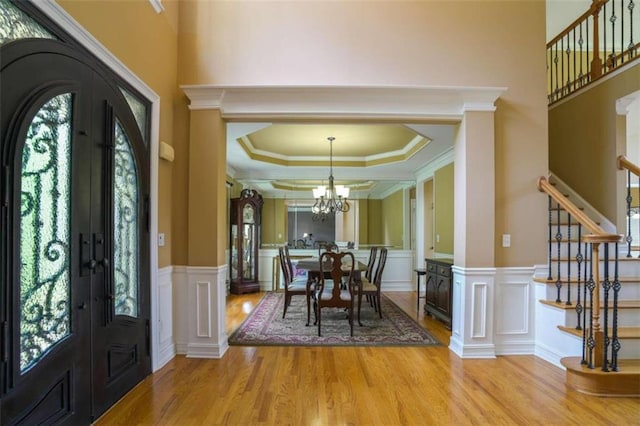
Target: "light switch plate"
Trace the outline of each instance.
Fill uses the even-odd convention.
[[[165,234],[163,233],[159,233],[158,236],[158,246],[165,246]]]
[[[502,247],[510,247],[510,234],[503,234],[502,237]]]

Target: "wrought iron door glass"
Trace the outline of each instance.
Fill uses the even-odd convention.
[[[70,179],[72,94],[63,94],[50,99],[36,114],[27,131],[26,140],[22,150],[21,183],[20,246],[20,370],[24,371],[37,362],[50,348],[70,333],[70,252]]]
[[[125,89],[121,88],[119,89],[125,98],[133,114],[142,136],[143,141],[147,146],[147,134],[146,130],[147,120],[147,108],[145,104],[138,98],[134,95]]]
[[[35,22],[32,18],[16,7],[7,0],[0,0],[0,46],[12,41],[27,38],[40,38],[55,39],[55,37],[41,26]]]
[[[113,184],[114,192],[114,259],[115,299],[115,314],[138,317],[138,285],[139,281],[138,272],[139,254],[138,231],[139,200],[138,193],[138,174],[132,149],[131,144],[120,123],[116,121],[115,132],[114,180]]]

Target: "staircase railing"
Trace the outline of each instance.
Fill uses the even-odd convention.
[[[637,0],[593,0],[590,8],[547,44],[548,103],[551,104],[634,60],[640,53],[640,8]]]
[[[554,282],[553,272],[553,263],[557,266],[555,285],[557,289],[556,303],[575,306],[577,321],[576,329],[582,331],[582,363],[591,368],[600,368],[604,371],[618,371],[618,353],[621,347],[618,337],[618,298],[621,287],[618,272],[618,244],[622,236],[606,232],[553,186],[545,177],[539,177],[538,182],[538,189],[548,195],[549,211],[549,220],[548,281]],[[566,244],[566,256],[562,257],[562,241]],[[577,225],[577,237],[571,235],[571,229]],[[576,290],[575,303],[572,298],[572,284]],[[563,236],[562,230],[565,226],[568,234]],[[572,270],[575,261],[575,276]],[[566,217],[560,215],[565,212]]]
[[[627,176],[626,191],[626,206],[627,228],[625,239],[627,246],[627,256],[628,258],[632,257],[631,253],[632,249],[632,243],[634,240],[632,221],[633,216],[640,214],[640,203],[638,191],[640,188],[640,168],[629,160],[623,155],[617,156],[617,166],[618,170],[626,170]],[[633,173],[638,180],[638,185],[634,190],[631,173]],[[640,242],[640,227],[637,227],[635,236]]]

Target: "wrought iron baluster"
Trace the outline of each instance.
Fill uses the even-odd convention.
[[[618,243],[615,243],[615,256],[613,290],[613,307],[612,330],[612,341],[611,370],[618,371],[618,367],[617,363],[618,359],[618,353],[621,347],[618,337],[618,299],[621,286],[619,279],[618,261],[619,263],[618,254]]]
[[[611,52],[609,55],[610,60],[609,67],[609,71],[617,66],[616,56],[615,37],[615,24],[617,17],[615,14],[615,5],[612,0],[611,15],[608,20],[611,24]],[[605,47],[606,45],[606,32],[605,34]]]
[[[608,372],[608,352],[609,348],[608,321],[608,301],[609,291],[611,287],[611,283],[609,279],[609,243],[604,243],[604,279],[602,284],[604,300],[603,305],[604,326],[603,351],[602,371]]]
[[[552,279],[552,226],[553,228],[552,219],[552,197],[548,195],[548,275],[547,279],[550,280]]]
[[[630,33],[630,39],[628,47],[629,51],[628,53],[629,59],[630,60],[635,56],[634,47],[634,43],[633,34],[634,36],[633,27],[633,12],[635,5],[633,0],[630,0],[628,5],[627,8],[629,11],[630,30],[629,35]]]
[[[561,264],[560,260],[561,256],[561,242],[562,238],[561,227],[561,207],[559,203],[557,203],[557,216],[556,233],[555,237],[557,244],[557,275],[555,284],[557,289],[557,295],[556,302],[559,303],[561,302],[561,290],[562,286],[561,275]]]
[[[587,294],[588,284],[587,273],[589,262],[589,244],[585,242],[584,245],[584,254],[585,258],[584,267],[584,275],[585,283],[583,287],[583,299],[585,306],[587,302]],[[582,321],[583,339],[582,344],[582,357],[581,364],[585,365],[587,363],[586,358],[586,347],[587,335],[586,312],[587,311],[583,310]]]
[[[567,269],[566,273],[567,281],[567,299],[565,303],[567,305],[571,305],[571,261],[572,246],[571,241],[571,229],[572,223],[571,218],[571,214],[568,214],[567,227]]]
[[[633,240],[631,233],[631,205],[632,201],[631,188],[631,174],[630,170],[627,170],[627,194],[626,198],[627,220],[627,228],[628,226],[626,239],[627,245],[627,258],[631,258],[631,244]]]
[[[588,336],[586,342],[588,352],[587,356],[588,360],[587,364],[588,368],[593,369],[594,368],[593,359],[594,354],[595,342],[593,331],[593,296],[594,290],[596,286],[594,279],[593,272],[593,243],[589,243],[589,247],[592,254],[590,261],[590,270],[589,279],[587,283],[587,287],[589,291],[589,311],[588,332]]]
[[[581,266],[584,259],[581,249],[582,247],[581,241],[582,225],[578,222],[578,245],[577,243],[578,250],[576,255],[577,269],[577,302],[575,307],[577,316],[577,324],[576,329],[581,330],[582,328],[581,319],[583,311],[583,307],[581,301],[581,296],[580,292],[581,288]],[[585,278],[586,280],[586,273]]]

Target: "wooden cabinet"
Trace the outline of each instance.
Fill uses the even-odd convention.
[[[237,294],[256,292],[260,290],[258,268],[258,252],[260,245],[260,239],[261,231],[260,226],[263,201],[262,196],[254,190],[244,188],[239,198],[231,199],[230,220],[230,293]]]
[[[452,288],[452,274],[451,267],[453,263],[452,259],[426,259],[426,295],[425,312],[442,321],[450,328],[451,326],[451,313],[453,289]]]

